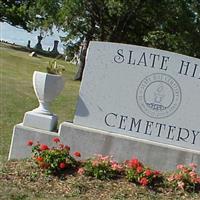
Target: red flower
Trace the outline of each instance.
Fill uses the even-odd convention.
[[[53,138],[52,141],[56,143],[60,142],[60,139],[57,137]]]
[[[59,144],[59,146],[62,150],[64,148],[64,144]]]
[[[66,164],[62,162],[62,163],[59,164],[59,168],[64,169],[66,166]]]
[[[43,160],[43,158],[39,156],[40,157],[35,158],[38,160],[36,161],[42,162]]]
[[[78,157],[82,157],[81,156],[80,152],[76,151],[75,153],[74,151],[74,156]]]
[[[141,179],[139,182],[142,186],[146,186],[149,182],[147,178],[144,177],[142,178]]]
[[[138,173],[139,173],[143,172],[143,168],[140,166],[138,166],[136,170],[137,172]]]
[[[40,148],[41,151],[48,150],[49,148],[47,145],[43,144],[42,145],[41,143]]]
[[[152,171],[149,169],[148,168],[145,172],[146,177],[147,176],[151,176],[152,175]]]
[[[153,174],[157,176],[160,175],[160,171],[156,170],[152,173],[155,173]]]
[[[68,151],[70,151],[70,146],[66,145],[64,148]]]
[[[141,165],[138,159],[134,158],[128,162],[128,166],[131,168],[136,168]]]
[[[31,140],[27,141],[27,145],[30,146],[34,145],[33,144],[33,142],[34,141]]]

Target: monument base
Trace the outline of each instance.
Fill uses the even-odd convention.
[[[24,117],[23,124],[25,126],[40,129],[44,130],[51,131],[56,129],[58,120],[56,115],[47,115],[38,113],[31,111],[27,112],[26,112]]]
[[[128,136],[119,135],[112,133],[98,130],[75,125],[73,123],[65,122],[60,125],[59,133],[55,133],[32,128],[26,127],[21,124],[15,126],[10,150],[9,159],[20,159],[32,156],[31,155],[31,148],[26,145],[28,140],[40,141],[40,143],[44,143],[51,146],[53,145],[52,140],[53,137],[60,137],[61,141],[65,144],[71,146],[71,152],[80,151],[82,159],[85,159],[94,156],[94,154],[112,155],[114,159],[118,161],[122,161],[130,159],[134,156],[140,160],[146,165],[155,169],[163,171],[166,170],[174,170],[177,164],[188,164],[192,162],[196,163],[198,167],[197,171],[200,172],[200,152],[196,151],[159,143],[149,141],[135,138]]]
[[[31,156],[31,147],[26,145],[29,140],[31,140],[35,142],[35,144],[38,140],[41,144],[47,144],[52,145],[52,138],[58,136],[58,133],[46,131],[45,130],[37,129],[25,126],[21,123],[22,124],[18,124],[14,127],[13,132],[10,148],[9,157],[8,155],[8,160],[15,159],[19,159],[30,158]]]

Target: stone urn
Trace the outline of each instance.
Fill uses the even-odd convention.
[[[35,128],[49,131],[53,131],[57,129],[57,125],[58,121],[57,115],[53,114],[49,109],[49,103],[53,101],[59,94],[63,88],[64,86],[64,81],[62,75],[60,75],[45,73],[37,71],[35,71],[33,75],[33,84],[34,90],[39,102],[39,107],[31,111],[25,113],[23,124],[25,126]]]
[[[49,109],[49,103],[53,101],[60,93],[62,90],[64,86],[64,82],[62,76],[63,75],[58,75],[40,72],[39,71],[35,71],[33,75],[33,84],[34,90],[39,102],[39,107],[33,110],[35,112],[42,114],[48,115],[52,115],[52,114]]]

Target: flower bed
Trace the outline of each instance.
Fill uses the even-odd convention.
[[[28,141],[27,145],[32,147],[32,158],[37,165],[47,174],[59,175],[60,173],[71,172],[75,174],[95,177],[95,178],[103,180],[115,179],[121,177],[125,177],[129,181],[142,186],[154,188],[158,186],[164,186],[172,188],[174,190],[199,191],[200,187],[200,177],[196,171],[197,166],[193,163],[191,163],[187,166],[181,164],[177,165],[177,169],[170,173],[161,173],[160,171],[154,170],[145,165],[135,157],[129,160],[119,163],[113,160],[111,156],[96,155],[92,158],[85,160],[80,160],[81,154],[79,151],[73,152],[75,153],[70,153],[70,147],[62,143],[58,137],[56,137],[51,140],[55,145],[51,148],[45,144],[41,144],[38,142]]]

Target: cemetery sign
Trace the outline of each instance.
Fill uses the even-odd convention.
[[[106,131],[118,134],[124,135],[185,148],[200,151],[200,110],[199,106],[200,100],[200,60],[195,58],[166,51],[150,48],[132,45],[120,44],[104,42],[91,42],[88,49],[83,79],[80,90],[77,108],[74,120],[74,124]]]

